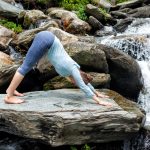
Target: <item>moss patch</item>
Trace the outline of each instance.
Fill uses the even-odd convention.
[[[11,21],[5,20],[7,19],[4,19],[0,20],[0,25],[1,25],[17,33],[23,32],[21,31],[23,30],[21,25],[19,23],[18,25],[15,23]]]

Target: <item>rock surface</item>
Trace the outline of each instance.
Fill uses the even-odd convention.
[[[7,132],[16,135],[33,139],[37,139],[53,146],[67,145],[87,143],[94,142],[96,143],[112,141],[121,140],[132,137],[138,132],[141,127],[144,115],[138,107],[137,104],[126,99],[114,92],[109,90],[103,90],[110,98],[105,100],[112,103],[114,107],[109,107],[103,106],[96,104],[93,100],[85,98],[83,93],[76,89],[72,90],[62,89],[63,90],[43,91],[26,93],[23,99],[25,99],[25,103],[18,105],[5,104],[2,98],[6,95],[0,94],[0,131]]]
[[[7,84],[12,78],[14,74],[18,67],[18,65],[14,63],[12,59],[11,60],[10,56],[0,51],[0,92],[1,92],[3,85]]]
[[[6,2],[1,0],[0,3],[0,15],[6,17],[6,18],[10,18],[17,17],[22,10],[22,9],[16,7]]]

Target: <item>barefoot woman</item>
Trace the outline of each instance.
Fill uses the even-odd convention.
[[[5,103],[12,104],[18,104],[24,102],[23,100],[19,98],[14,96],[14,95],[18,96],[22,96],[24,95],[16,91],[16,89],[19,85],[23,79],[24,77],[32,68],[42,57],[46,52],[47,54],[48,59],[55,69],[58,74],[64,77],[68,77],[69,78],[85,93],[87,97],[91,98],[101,105],[111,105],[111,104],[100,100],[99,97],[103,98],[108,97],[101,94],[95,90],[93,86],[89,83],[85,83],[83,80],[87,77],[85,75],[83,79],[81,74],[80,71],[80,67],[67,53],[64,49],[58,38],[52,33],[48,31],[42,31],[37,34],[36,35],[33,41],[31,46],[28,51],[25,59],[23,63],[18,69],[15,74],[7,90],[6,91],[7,94],[5,98]]]

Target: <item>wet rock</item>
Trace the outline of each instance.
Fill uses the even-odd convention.
[[[18,67],[18,65],[13,62],[9,55],[6,54],[2,52],[0,52],[0,91],[3,90],[2,87],[7,84],[9,83]]]
[[[103,24],[108,24],[113,25],[117,23],[117,20],[113,18],[110,14],[102,11],[102,10],[95,6],[90,4],[89,3],[86,7],[86,11],[88,15],[89,13],[89,15],[94,17]]]
[[[140,7],[135,9],[128,12],[129,16],[129,17],[142,18],[149,18],[150,16],[150,6],[143,6],[145,7]]]
[[[58,76],[56,77],[55,77],[49,81],[44,84],[44,90],[56,89],[69,88],[77,88],[77,86],[76,86],[70,82],[70,81],[65,78]],[[91,83],[95,88],[105,88],[107,87],[108,89],[110,80],[110,76],[109,74],[105,74],[99,73],[90,72],[87,74],[90,74],[92,76],[93,80]]]
[[[27,30],[18,34],[11,42],[12,45],[16,46],[16,45],[20,47],[25,50],[28,50],[29,46],[30,46],[33,39],[38,32],[46,30],[50,27],[55,27],[57,24],[56,23],[52,21],[53,22],[49,22],[44,25],[39,27],[40,28],[30,29],[32,30]]]
[[[60,18],[62,23],[63,29],[64,30],[67,32],[75,34],[84,34],[90,31],[91,29],[90,25],[86,22],[78,18],[76,14],[72,12],[66,10],[55,8],[57,9],[50,9],[48,10],[49,14],[48,15],[53,18]]]
[[[125,18],[127,19],[122,19],[119,21],[118,22],[115,26],[114,24],[114,29],[119,32],[123,32],[127,29],[128,25],[130,25],[133,21],[135,19],[131,18]]]
[[[144,115],[140,110],[137,105],[137,104],[126,99],[114,92],[109,90],[103,91],[106,95],[109,95],[109,98],[104,101],[108,101],[113,104],[113,107],[107,107],[100,105],[96,104],[92,99],[86,99],[83,93],[76,89],[77,90],[62,89],[64,90],[57,90],[26,93],[26,96],[23,97],[26,102],[22,104],[18,105],[13,104],[8,105],[2,100],[5,95],[0,95],[0,124],[1,122],[0,130],[9,133],[23,137],[34,139],[41,141],[53,146],[68,145],[82,144],[89,143],[105,143],[103,142],[122,140],[133,137],[139,130],[141,128]]]
[[[23,20],[23,25],[25,28],[29,28],[30,26],[35,24],[38,20],[43,19],[47,19],[48,18],[42,11],[38,10],[26,10],[28,11],[23,11],[19,14],[18,18]]]
[[[127,14],[123,12],[117,11],[111,11],[111,15],[115,18],[118,19],[122,19],[127,18]]]
[[[24,10],[22,9],[21,9],[10,4],[6,2],[1,0],[0,3],[0,16],[2,16],[8,18],[17,18],[20,12]]]
[[[84,70],[96,72],[101,72],[108,73],[108,65],[106,59],[105,53],[102,51],[101,50],[99,46],[95,43],[91,44],[93,43],[79,42],[74,42],[64,45],[64,46],[69,55],[84,68]]]
[[[2,0],[4,1],[11,4],[15,4],[15,0]]]
[[[127,1],[122,3],[117,4],[116,7],[120,9],[127,8],[136,8],[142,6],[143,2],[143,0],[129,0],[131,1]]]
[[[15,33],[13,31],[6,28],[0,25],[0,46],[1,50],[5,50],[8,46],[11,41],[15,35]]]
[[[94,17],[99,21],[102,23],[105,23],[105,19],[106,19],[104,14],[101,12],[99,8],[91,4],[88,4],[86,7],[86,11],[89,15]],[[109,15],[108,15],[107,18],[111,16]]]
[[[116,37],[116,32],[112,31],[98,30],[95,32],[95,36],[101,37],[106,36],[115,35]]]
[[[92,27],[94,31],[103,29],[105,27],[101,24],[102,23],[98,21],[95,17],[91,16],[90,15],[88,22]]]
[[[150,1],[148,0],[144,0],[144,4],[150,4]]]
[[[115,37],[111,38],[111,44],[108,43],[110,42],[106,43],[112,47],[119,49],[129,55],[133,58],[139,61],[148,60],[149,58],[148,59],[149,55],[149,52],[145,49],[147,49],[148,40],[147,35],[122,35]],[[137,26],[134,23],[135,27]]]
[[[109,73],[111,77],[110,88],[116,91],[124,96],[134,100],[137,101],[137,99],[141,90],[143,87],[143,80],[141,72],[141,70],[138,64],[133,58],[121,51],[104,45],[100,45],[100,49],[104,51],[106,56],[107,62],[109,66]]]

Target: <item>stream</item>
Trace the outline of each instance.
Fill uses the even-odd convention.
[[[149,134],[150,128],[150,101],[149,103],[150,97],[150,27],[150,18],[145,18],[147,19],[137,19],[130,25],[128,27],[125,32],[121,33],[118,33],[115,37],[113,36],[109,36],[98,40],[99,43],[107,45],[118,49],[128,54],[132,57],[135,58],[139,65],[141,69],[143,77],[144,85],[144,87],[140,94],[138,99],[138,103],[146,112],[146,121],[144,125],[145,130],[146,129],[145,133],[138,133],[140,134],[136,136],[138,137],[132,141],[128,141],[128,140],[124,142],[124,150],[149,150],[150,148],[150,132]]]

